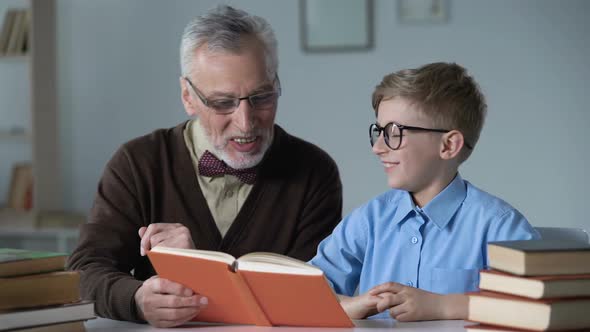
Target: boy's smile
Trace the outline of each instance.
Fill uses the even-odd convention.
[[[398,149],[394,150],[387,146],[382,133],[374,144],[372,150],[379,158],[387,176],[388,185],[393,188],[409,191],[412,195],[416,203],[422,206],[426,204],[447,185],[457,171],[451,170],[444,159],[440,157],[440,152],[443,147],[442,140],[443,133],[406,130],[402,132],[401,143]],[[395,98],[381,101],[378,110],[377,125],[382,127],[392,122],[402,125],[411,126],[418,126],[426,128],[433,128],[433,124],[413,104],[402,98]]]

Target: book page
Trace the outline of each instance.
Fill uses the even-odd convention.
[[[323,272],[318,268],[297,259],[282,255],[273,253],[258,252],[244,255],[237,260],[237,269],[247,271],[252,271],[289,274],[308,275],[323,275]]]
[[[235,259],[233,256],[226,253],[221,252],[204,250],[188,249],[172,248],[160,246],[157,246],[151,249],[151,251],[162,253],[172,254],[177,255],[189,257],[193,257],[211,260],[221,262],[231,266],[234,263]]]

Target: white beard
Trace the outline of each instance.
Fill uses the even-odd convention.
[[[273,140],[274,136],[274,126],[270,128],[256,130],[249,133],[239,133],[230,136],[241,136],[245,137],[250,136],[258,136],[262,141],[260,149],[257,153],[253,154],[249,153],[241,153],[235,150],[233,158],[226,151],[229,140],[223,137],[220,142],[214,142],[211,133],[201,126],[202,129],[213,148],[212,152],[229,166],[235,169],[242,169],[254,167],[260,163]]]

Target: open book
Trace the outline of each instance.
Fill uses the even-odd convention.
[[[160,277],[179,283],[208,298],[207,308],[200,312],[194,320],[238,324],[253,324],[261,326],[276,326],[353,327],[354,325],[345,313],[320,269],[293,258],[273,253],[251,253],[237,259],[228,254],[212,251],[156,247],[148,252],[149,259]]]

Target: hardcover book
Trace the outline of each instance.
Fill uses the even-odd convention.
[[[63,270],[66,263],[67,255],[62,253],[38,251],[34,251],[22,249],[0,248],[0,277],[6,277],[33,274]]]
[[[481,270],[480,277],[479,289],[493,291],[521,296],[538,299],[545,298],[570,297],[590,297],[590,274],[562,275],[536,276],[519,276],[495,270]]]
[[[62,304],[80,301],[80,277],[78,272],[72,271],[63,271],[61,272],[55,272],[7,278],[0,278],[0,310],[28,308],[32,307]]]
[[[9,311],[4,311],[0,312],[0,331],[36,327],[46,325],[85,320],[95,318],[94,309],[94,302],[83,301],[74,303],[54,306],[39,307],[25,310]]]
[[[562,241],[536,240],[525,240],[523,241],[508,241],[492,242],[488,243],[488,250],[489,264],[491,268],[519,275],[554,275],[577,274],[590,274],[590,244],[574,243]]]
[[[586,297],[582,298],[549,299],[537,300],[510,295],[484,291],[467,294],[469,298],[468,313],[468,320],[481,323],[535,331],[571,330],[576,329],[590,329],[590,298]]]
[[[352,327],[355,326],[340,305],[337,298],[320,269],[301,261],[286,256],[270,253],[251,253],[237,259],[228,254],[212,251],[156,247],[148,252],[148,257],[160,277],[179,283],[208,298],[208,306],[195,317],[196,321],[241,324],[252,324],[263,326]]]

